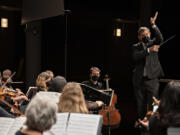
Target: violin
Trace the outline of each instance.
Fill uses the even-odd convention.
[[[8,106],[12,109],[13,109],[13,110],[16,115],[17,116],[24,115],[20,110],[6,101],[1,99],[0,100],[0,101],[7,105]]]
[[[146,122],[147,122],[154,113],[154,111],[155,113],[159,105],[160,101],[161,100],[157,100],[154,96],[152,97],[154,101],[152,104],[153,106],[153,111],[150,110],[148,111],[147,112],[143,120],[141,121]],[[139,120],[135,122],[135,126],[133,127],[137,128],[141,128],[142,127],[139,121],[141,120],[139,118]]]
[[[2,102],[11,108],[11,111],[12,109],[14,113],[19,116],[19,115],[23,115],[23,113],[18,110],[18,101],[13,99],[17,98],[18,96],[25,95],[21,92],[19,91],[21,90],[14,90],[7,87],[6,85],[11,78],[12,77],[15,75],[15,71],[6,81],[7,82],[4,82],[0,89],[0,101]],[[12,105],[5,100],[5,97],[8,97],[14,101],[14,105]]]
[[[147,122],[154,113],[153,111],[148,111],[145,116],[143,120],[141,121],[146,122]],[[137,128],[142,128],[142,126],[140,122],[139,123],[140,120],[140,118],[137,122],[136,120],[134,127]]]
[[[103,116],[103,125],[108,126],[114,126],[112,127],[119,125],[121,120],[121,116],[118,109],[115,108],[115,104],[117,103],[117,97],[113,90],[111,90],[110,91],[112,91],[112,95],[111,102],[110,106],[106,106],[105,104],[99,112],[99,114]],[[105,79],[106,83],[106,89],[108,89],[109,90],[109,79],[107,75],[106,75]]]

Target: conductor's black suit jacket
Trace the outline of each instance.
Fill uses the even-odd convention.
[[[153,79],[157,78],[161,76],[163,76],[163,71],[161,65],[159,61],[158,54],[158,52],[148,52],[148,46],[146,46],[144,47],[142,42],[140,42],[138,43],[133,45],[132,48],[133,53],[132,53],[135,66],[135,67],[133,75],[133,82],[136,83],[141,82],[142,76],[143,78],[144,69],[146,69],[146,77],[149,79]],[[154,38],[150,41],[152,45],[161,45],[159,44],[163,41],[163,37],[160,31],[157,26],[156,26],[152,28],[152,31],[154,35]]]

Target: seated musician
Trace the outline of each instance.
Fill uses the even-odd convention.
[[[57,106],[51,98],[50,98],[46,95],[39,95],[37,94],[31,101],[28,105],[26,110],[25,112],[26,120],[25,125],[28,127],[22,128],[16,132],[16,135],[43,135],[43,132],[50,129],[52,125],[56,123],[56,120]]]
[[[13,81],[11,76],[12,74],[11,70],[9,69],[5,69],[4,71],[3,69],[2,78],[2,84],[7,81],[7,82],[6,86],[10,88],[12,88],[11,83]]]
[[[53,92],[57,92],[61,93],[62,91],[62,90],[66,84],[67,83],[66,79],[62,76],[57,76],[51,79],[51,80],[46,83],[46,84],[48,87],[48,91]]]
[[[160,100],[159,106],[156,112],[151,116],[149,120],[145,121],[142,120],[139,122],[149,130],[151,135],[167,135],[167,128],[170,127],[180,127],[180,83],[172,81],[173,82],[169,82],[165,88],[162,94],[162,96]]]
[[[73,82],[70,82],[66,84],[62,91],[58,105],[58,112],[63,112],[80,113],[87,113],[85,114],[89,113],[88,109],[86,105],[84,97],[81,86],[77,83]]]
[[[19,110],[19,102],[22,101],[28,101],[28,98],[22,93],[20,89],[17,88],[16,90],[6,88],[2,90],[4,91],[2,93],[1,91],[0,102],[0,106],[9,113],[13,115],[15,114],[19,115],[17,114],[21,114],[22,113],[18,113],[19,112],[18,108]],[[18,110],[18,112],[17,111],[15,110]]]
[[[46,84],[47,84],[48,80],[49,82],[50,80],[51,79],[49,74],[46,72],[42,72],[37,76],[36,83],[36,87],[34,87],[28,91],[27,92],[26,97],[27,95],[30,100],[33,96],[35,96],[37,92],[42,91],[47,91],[48,88]]]
[[[39,74],[36,80],[36,87],[33,87],[27,92],[26,97],[27,95],[29,99],[30,99],[35,96],[37,92],[42,91],[60,92],[61,92],[63,88],[67,82],[65,78],[61,76],[57,76],[52,78],[52,76],[46,71],[47,72],[43,72]],[[29,101],[25,101],[21,106],[21,110],[24,112],[28,103],[29,103]]]
[[[38,76],[36,80],[36,87],[33,87],[27,91],[26,96],[27,96],[29,100],[33,98],[36,94],[37,92],[42,91],[47,91],[48,88],[46,84],[48,80],[49,81],[50,80],[50,76],[49,74],[45,72],[41,72]],[[29,101],[25,100],[24,102],[21,102],[20,110],[23,112],[25,112],[25,110]]]
[[[102,83],[98,81],[100,77],[100,72],[101,72],[99,68],[97,67],[91,67],[90,69],[90,73],[89,78],[90,76],[89,80],[85,81],[84,81],[81,83],[87,85],[96,89],[103,89],[104,88]]]
[[[83,92],[81,87],[79,83],[74,82],[70,82],[66,84],[62,91],[62,94],[61,94],[59,102],[58,107],[59,112],[65,112],[82,113],[90,113],[92,112],[88,110],[90,109],[94,109],[93,108],[101,106],[102,102],[91,102],[91,103],[85,100]]]
[[[2,79],[1,84],[2,84],[0,89],[2,96],[1,94],[0,106],[4,109],[9,113],[13,113],[13,111],[11,105],[17,108],[18,108],[18,104],[17,104],[19,100],[26,100],[28,99],[24,96],[22,94],[21,90],[19,89],[14,90],[11,85],[13,74],[14,76],[15,72],[12,74],[11,75],[11,70],[7,69],[3,71]]]
[[[89,80],[81,82],[83,83],[81,84],[84,84],[90,87],[100,90],[104,89],[104,87],[102,83],[98,81],[100,77],[100,72],[101,72],[99,68],[97,67],[91,67],[90,70]],[[104,103],[101,101],[91,102],[93,101],[87,101],[86,99],[86,103],[89,110],[92,111],[96,112],[97,111],[100,109],[101,109],[101,108]],[[84,89],[86,90],[84,86],[83,89]]]

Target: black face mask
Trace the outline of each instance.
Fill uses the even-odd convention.
[[[99,77],[97,76],[93,76],[90,78],[94,81],[98,81]]]
[[[142,42],[146,44],[147,43],[150,41],[150,37],[146,36],[142,38]]]

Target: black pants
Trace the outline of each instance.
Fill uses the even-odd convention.
[[[154,96],[154,97],[158,98],[159,92],[159,80],[157,79],[153,79],[143,78],[142,80],[138,82],[139,81],[135,82],[134,80],[134,85],[135,95],[137,103],[137,107],[138,115],[139,118],[143,119],[146,114],[147,111],[152,110],[153,110],[153,106],[152,105],[153,101],[152,97]]]

